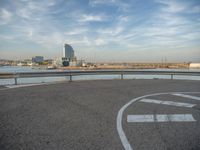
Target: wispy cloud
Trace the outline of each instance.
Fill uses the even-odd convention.
[[[116,2],[116,0],[89,0],[89,5],[91,6],[102,5],[106,5],[115,4]]]
[[[9,23],[11,21],[13,14],[9,11],[3,8],[0,10],[0,25],[3,25]]]
[[[157,3],[163,4],[163,8],[162,6],[161,9],[163,12],[174,13],[199,13],[200,11],[200,4],[197,0],[197,2],[194,6],[194,3],[193,5],[191,1],[187,1],[183,2],[184,1],[170,0],[156,0]]]
[[[111,28],[113,27],[107,28],[103,28],[96,31],[100,34],[104,34],[110,36],[115,36],[121,33],[124,29],[122,26],[117,26],[115,27]]]
[[[0,1],[0,33],[1,45],[0,49],[7,49],[6,40],[8,44],[11,40],[13,43],[9,45],[16,49],[17,45],[24,46],[24,49],[30,49],[35,46],[39,49],[43,49],[48,52],[48,51],[62,48],[62,43],[66,42],[78,49],[80,56],[86,52],[89,56],[95,48],[99,57],[104,58],[104,54],[107,59],[116,58],[130,58],[136,53],[140,55],[148,52],[163,51],[158,54],[163,56],[164,50],[173,51],[175,48],[189,50],[191,46],[198,50],[200,44],[197,43],[200,39],[199,35],[200,31],[200,18],[199,20],[200,5],[198,1],[164,0],[135,1],[129,0],[89,0],[89,3],[86,3],[81,0],[47,0],[41,1],[37,0],[33,1],[25,0],[16,1],[8,0],[6,1]],[[35,49],[34,53],[40,53],[40,51]]]
[[[81,15],[79,20],[77,21],[82,22],[97,22],[95,21],[99,22],[104,21],[106,17],[102,15],[97,15],[87,14],[83,14],[85,15]]]
[[[66,32],[65,31],[65,35],[73,36],[74,35],[79,35],[87,32],[89,29],[85,28],[78,27],[72,30],[70,30]]]
[[[44,4],[43,2],[33,1],[25,1],[25,2],[18,4],[21,5],[17,8],[16,9],[16,15],[17,15],[23,19],[36,20],[42,17],[45,11],[47,11],[49,5],[48,5],[49,3]],[[40,15],[38,15],[36,14],[40,13]]]
[[[89,5],[92,7],[107,6],[113,6],[117,7],[117,10],[120,11],[126,12],[130,11],[131,5],[128,3],[122,0],[89,0]]]
[[[12,36],[4,35],[0,35],[0,40],[4,41],[7,40],[13,40],[15,38]]]
[[[162,4],[165,6],[161,9],[164,11],[173,13],[180,12],[184,11],[186,9],[186,5],[183,3],[178,3],[177,1],[171,0],[157,0],[157,2]]]
[[[200,5],[196,6],[193,7],[193,8],[189,10],[189,12],[194,13],[198,13],[199,15],[200,11]]]
[[[100,38],[94,40],[95,44],[95,45],[100,46],[101,45],[105,45],[106,43],[106,41],[104,39]]]

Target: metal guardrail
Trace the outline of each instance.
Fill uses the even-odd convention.
[[[159,71],[141,70],[92,70],[89,71],[64,71],[38,72],[27,72],[9,73],[0,73],[0,79],[9,79],[13,78],[15,80],[15,84],[17,84],[17,79],[20,78],[26,78],[45,77],[55,77],[64,76],[68,76],[70,77],[69,81],[72,81],[72,77],[74,76],[89,75],[120,75],[122,80],[124,77],[124,75],[170,75],[172,80],[174,75],[178,75],[195,76],[200,76],[200,72],[188,71]]]

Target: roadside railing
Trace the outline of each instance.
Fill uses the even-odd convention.
[[[26,72],[8,73],[0,73],[0,79],[14,79],[16,85],[18,84],[17,79],[20,78],[26,78],[45,77],[54,77],[67,76],[69,77],[69,81],[73,81],[73,76],[92,75],[120,75],[120,79],[124,79],[124,75],[170,75],[172,80],[174,77],[174,75],[178,75],[193,76],[200,76],[200,72],[190,71],[159,71],[141,70],[92,70],[88,71],[63,71],[45,72]]]

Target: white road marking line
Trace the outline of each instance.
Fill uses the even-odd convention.
[[[173,94],[172,95],[183,97],[192,99],[196,100],[200,100],[200,97],[188,95],[177,93]]]
[[[143,98],[149,97],[151,96],[155,96],[168,94],[183,93],[187,94],[188,93],[200,93],[200,92],[170,92],[166,93],[157,93],[146,95],[144,95],[140,97],[135,98],[131,100],[121,107],[121,108],[118,112],[116,121],[117,127],[117,131],[120,139],[125,150],[133,150],[133,149],[128,140],[123,129],[122,124],[122,119],[124,110],[125,110],[133,103]]]
[[[35,84],[28,84],[14,85],[7,85],[4,87],[10,88],[14,88],[27,87],[31,86],[44,85],[46,83],[37,83]]]
[[[141,102],[152,103],[157,104],[168,105],[182,107],[187,107],[191,108],[195,106],[197,104],[184,103],[169,101],[165,101],[150,99],[143,99],[139,101]]]
[[[128,115],[127,118],[127,122],[131,123],[135,123],[150,122],[192,122],[197,121],[193,118],[192,114],[176,114],[162,115],[158,114],[154,115],[152,114],[150,115]]]

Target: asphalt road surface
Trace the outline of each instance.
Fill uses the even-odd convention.
[[[0,150],[13,150],[66,150],[70,149],[79,150],[119,150],[123,149],[144,150],[200,150],[200,93],[193,92],[200,92],[200,81],[166,80],[100,80],[98,81],[85,81],[69,82],[54,84],[15,88],[0,88]]]

